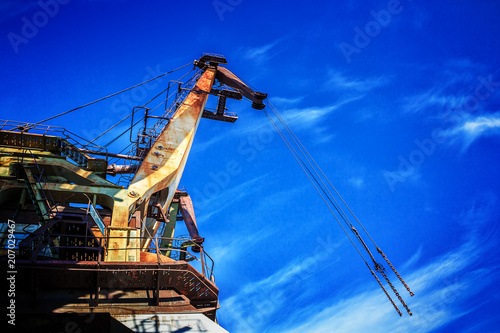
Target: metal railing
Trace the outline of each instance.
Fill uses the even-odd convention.
[[[179,83],[181,87],[180,91],[175,96],[173,101],[154,125],[148,129],[144,129],[145,133],[142,137],[143,141],[138,141],[132,142],[132,146],[126,153],[126,155],[135,156],[137,155],[142,160],[145,158],[149,150],[156,140],[157,138],[168,124],[177,111],[179,107],[184,101],[195,85],[197,81],[201,76],[201,70],[197,70],[191,78],[184,83]],[[121,175],[116,184],[127,187],[130,183],[135,175],[135,173],[130,174],[125,174]],[[124,160],[124,164],[127,165],[134,162],[129,160]]]
[[[33,184],[30,180],[27,169],[25,167],[25,174],[26,172],[25,180],[26,186],[32,200],[32,202],[41,220],[40,222],[44,222],[46,218],[53,218],[57,215],[58,211],[57,207],[46,182],[43,174],[45,170],[40,168],[36,159],[33,153],[30,149],[23,149],[23,153],[21,157],[18,157],[18,161],[24,168],[25,164],[24,159],[27,155],[31,157],[29,164],[33,164],[38,172],[38,175],[34,174],[32,175],[34,182]],[[47,211],[44,215],[37,199],[34,190],[35,188],[39,191],[41,198],[46,206]],[[31,163],[31,159],[33,160]]]
[[[20,245],[21,240],[25,238],[21,236],[22,232],[14,232],[18,235],[15,249],[20,258],[28,259],[33,262],[51,260],[76,262],[77,261],[94,261],[98,263],[104,262],[106,257],[110,251],[123,252],[124,254],[135,251],[148,251],[156,255],[156,259],[155,263],[159,265],[168,263],[169,260],[180,262],[184,261],[203,274],[204,277],[213,282],[214,276],[214,262],[212,258],[205,250],[203,246],[196,243],[194,239],[184,238],[151,237],[109,237],[111,236],[96,237],[92,235],[70,234],[53,233],[36,235],[27,245]],[[114,239],[122,241],[127,239],[127,246],[109,249],[107,245]],[[1,232],[1,237],[2,241],[1,246],[4,249],[8,248],[5,241],[8,237],[8,232]],[[147,239],[151,239],[151,243],[154,251],[150,249],[146,249],[140,244],[144,244]],[[95,256],[89,255],[90,260],[78,259],[77,256],[83,257],[86,252],[88,254],[94,251]],[[139,246],[133,247],[128,244],[139,244]],[[140,262],[140,258],[136,258],[136,262]],[[200,249],[197,254],[194,249]],[[196,263],[199,268],[192,264],[190,263]],[[74,256],[69,260],[68,256]]]
[[[0,120],[0,131],[7,131],[17,133],[22,137],[16,146],[20,146],[21,148],[40,149],[33,146],[29,140],[33,139],[29,134],[35,134],[43,136],[51,136],[59,138],[58,146],[57,148],[60,153],[72,159],[79,165],[86,165],[86,156],[93,156],[93,154],[88,152],[89,150],[100,151],[107,153],[107,148],[99,146],[74,133],[69,131],[63,127],[47,125],[26,123],[17,121],[5,120]],[[27,134],[24,139],[23,134]],[[80,151],[85,149],[85,153]]]

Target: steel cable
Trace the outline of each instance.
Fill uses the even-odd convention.
[[[302,169],[326,205],[354,247],[364,262],[367,263],[361,252],[357,247],[353,241],[328,203],[318,188],[320,185],[300,157],[289,141],[283,133],[279,127],[264,108],[264,112],[270,121],[273,126],[280,136],[295,159]],[[325,193],[322,188],[323,193]]]
[[[48,121],[53,119],[67,114],[78,110],[96,103],[117,95],[119,94],[140,86],[167,75],[184,68],[192,64],[193,63],[189,63],[185,65],[171,71],[165,73],[153,78],[120,91],[104,97],[94,101],[78,107],[64,112],[59,114],[43,120],[35,123],[32,125],[37,125]]]
[[[139,121],[133,124],[124,131],[110,141],[106,144],[105,143],[104,147],[107,147],[129,131],[130,131],[138,124],[143,120],[145,120],[143,116]],[[143,108],[151,102],[163,94],[164,92],[169,90],[169,87],[168,87],[144,104],[141,108]],[[93,141],[100,137],[104,134],[108,132],[122,122],[132,116],[132,112],[130,115],[126,117],[110,128],[107,131],[91,141]],[[155,111],[160,105],[167,101],[170,97],[176,93],[177,92],[173,92],[168,96],[160,103],[154,108],[150,111]],[[179,81],[181,80],[194,70],[192,70],[181,76],[178,80]],[[139,109],[135,111],[136,113]]]
[[[348,228],[351,230],[358,241],[364,248],[367,253],[371,258],[377,271],[381,273],[405,308],[410,315],[412,314],[384,272],[381,264],[377,263],[374,257],[362,238],[351,222],[335,197],[329,189],[330,186],[355,219],[380,253],[389,264],[388,259],[379,248],[371,236],[353,212],[311,155],[298,138],[278,111],[267,98],[266,103],[269,105],[272,112],[286,133],[283,132],[280,127],[269,114],[265,108],[264,112],[304,172],[340,226],[379,284],[400,316],[401,313],[373,271],[370,267],[358,248],[345,229],[339,219],[330,206],[332,206]],[[389,265],[412,296],[413,294],[395,269],[392,264]]]

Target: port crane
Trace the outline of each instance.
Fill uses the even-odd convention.
[[[41,325],[48,313],[65,314],[55,321],[54,326],[74,318],[74,313],[91,315],[92,322],[111,329],[116,322],[135,330],[138,321],[147,321],[154,317],[157,323],[172,318],[173,314],[180,315],[184,321],[208,327],[210,332],[225,332],[215,323],[218,306],[218,293],[213,274],[213,261],[206,251],[197,226],[192,202],[187,192],[178,187],[201,118],[235,123],[237,116],[226,111],[226,98],[251,101],[253,108],[265,112],[305,171],[330,201],[342,220],[373,261],[375,270],[383,275],[410,315],[410,311],[389,280],[383,268],[375,259],[363,239],[329,191],[325,192],[326,184],[317,182],[321,175],[311,173],[299,154],[305,152],[305,161],[310,157],[279,113],[271,106],[287,133],[292,135],[293,142],[288,142],[265,108],[267,94],[256,91],[226,68],[227,61],[223,56],[206,54],[194,62],[195,74],[187,82],[173,81],[166,90],[165,113],[155,117],[145,105],[133,109],[130,116],[132,148],[125,154],[109,153],[107,149],[77,136],[63,128],[43,124],[57,116],[35,123],[0,121],[0,197],[2,224],[2,248],[8,249],[7,230],[16,230],[16,269],[19,273],[21,289],[20,306],[32,320],[23,324]],[[189,234],[188,238],[176,238],[175,229],[178,221],[184,221]],[[210,94],[218,98],[217,110],[209,110],[205,107]],[[127,186],[109,181],[107,176],[123,175]],[[132,141],[132,128],[143,120],[145,124]],[[376,247],[404,285],[411,292],[380,248]],[[399,311],[368,263],[368,267],[400,315]],[[170,89],[175,94],[174,101],[167,107]],[[135,123],[134,115],[144,111],[144,118]],[[3,253],[2,265],[8,265],[8,255]],[[79,316],[77,321],[88,320],[85,316]],[[298,142],[300,153],[292,146]],[[155,120],[154,125],[148,127],[148,121]],[[58,116],[80,109],[79,107]],[[111,159],[122,163],[110,163]]]

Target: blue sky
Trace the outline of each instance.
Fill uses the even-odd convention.
[[[194,200],[201,235],[206,238],[206,249],[216,261],[215,273],[220,292],[219,322],[230,332],[496,332],[500,326],[499,271],[498,247],[499,237],[500,61],[498,57],[500,5],[499,1],[347,1],[340,3],[324,1],[255,1],[241,0],[195,1],[62,0],[22,1],[4,0],[0,6],[0,34],[1,62],[0,118],[33,122],[63,112],[193,61],[205,52],[223,54],[228,60],[228,68],[269,97],[416,294],[411,298],[393,275],[389,276],[415,315],[399,317],[262,112],[252,109],[247,102],[228,101],[229,110],[240,115],[235,125],[202,119],[182,182]],[[130,92],[50,122],[91,139],[127,115],[133,105],[141,105],[175,77],[170,77],[141,92]],[[117,151],[128,138],[116,142]]]

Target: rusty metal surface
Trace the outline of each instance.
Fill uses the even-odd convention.
[[[55,153],[60,154],[61,138],[53,136],[21,132],[5,131],[3,129],[0,133],[0,145],[10,147],[23,147],[33,149],[37,149],[49,151]]]
[[[122,188],[98,176],[91,171],[83,169],[57,155],[49,155],[42,153],[37,153],[33,152],[37,164],[47,172],[56,176],[61,176],[76,184],[89,185],[97,185],[107,187]],[[0,168],[7,168],[10,164],[19,162],[20,157],[23,158],[23,164],[31,165],[35,164],[33,157],[29,159],[23,154],[16,154],[16,150],[5,148],[0,148],[0,160]]]
[[[197,244],[201,244],[204,242],[204,238],[200,237],[198,230],[192,201],[189,195],[184,196],[180,197],[180,210],[185,223],[187,229],[191,238],[195,240]]]
[[[168,188],[169,192],[166,204],[169,205],[179,184],[201,116],[203,110],[215,78],[215,69],[207,69],[198,81],[193,89],[170,122],[166,129],[160,134],[133,179],[129,188],[129,192],[135,192],[139,198],[143,199],[160,190]]]
[[[221,114],[210,111],[206,109],[205,109],[202,116],[203,118],[226,122],[233,123],[238,119],[237,115],[234,113],[228,112],[224,112],[221,116]],[[225,109],[225,105],[222,105],[220,99],[218,106],[218,110]]]
[[[121,263],[85,261],[76,262],[62,261],[42,261],[34,262],[26,260],[17,260],[16,266],[20,276],[29,277],[34,271],[39,289],[80,289],[103,288],[132,289],[174,289],[194,302],[199,301],[205,302],[210,301],[216,302],[218,297],[218,288],[208,279],[190,265],[184,262],[171,261],[167,263],[147,262],[125,262]]]
[[[204,72],[167,126],[160,134],[147,154],[131,182],[126,196],[121,196],[121,200],[114,200],[111,227],[118,228],[128,227],[130,213],[134,213],[135,206],[140,208],[142,217],[146,215],[147,205],[152,194],[167,189],[167,197],[165,203],[165,207],[169,206],[173,198],[183,172],[200,119],[210,91],[214,82],[216,70],[210,67]],[[122,255],[112,253],[116,249],[124,246],[116,237],[108,243],[107,261],[123,261]]]
[[[256,92],[252,89],[233,73],[226,68],[219,65],[216,77],[218,81],[240,92],[244,96],[249,99],[253,102],[252,107],[256,109],[260,109],[264,108],[263,99],[267,98],[267,94]]]
[[[74,144],[65,136],[60,137],[24,132],[7,133],[0,131],[0,163],[0,204],[8,217],[14,214],[31,227],[37,225],[36,202],[41,200],[35,191],[34,200],[22,199],[28,192],[28,185],[39,186],[43,175],[43,190],[53,197],[46,210],[55,208],[57,213],[35,232],[30,233],[19,246],[16,268],[19,273],[19,297],[36,305],[36,311],[73,312],[107,312],[118,315],[191,312],[205,315],[214,320],[218,304],[218,290],[213,281],[213,261],[202,246],[203,240],[199,235],[192,203],[187,193],[177,190],[205,105],[216,76],[216,68],[209,66],[193,86],[173,117],[152,146],[127,190],[106,180],[104,172],[117,173],[134,172],[135,166],[107,166],[107,160],[89,157],[97,151]],[[165,228],[170,237],[148,237],[155,240],[156,247],[142,248],[142,241],[145,237],[140,234],[152,193],[157,197],[154,202],[161,207],[162,219],[155,219],[159,223],[169,223],[172,230]],[[173,231],[177,217],[177,209],[182,206],[182,214],[192,238],[173,239]],[[88,215],[88,209],[73,207],[69,204],[83,204],[98,208],[106,228],[98,229]],[[106,157],[131,157],[103,152]],[[176,201],[169,217],[165,212],[172,207],[174,196]],[[5,268],[4,258],[0,258],[0,265]],[[28,172],[18,172],[27,167]]]
[[[2,130],[0,133],[0,146],[13,147],[21,148],[27,150],[34,150],[47,151],[53,154],[60,155],[66,155],[72,159],[79,165],[86,168],[88,170],[102,173],[106,171],[107,162],[105,159],[95,158],[86,154],[86,152],[93,152],[88,150],[84,151],[66,140],[60,137],[42,134],[19,132],[15,132]]]
[[[124,174],[135,173],[138,169],[139,165],[137,164],[126,165],[122,165],[110,164],[112,165],[108,165],[106,172],[108,174],[112,176],[116,176],[118,174]]]

